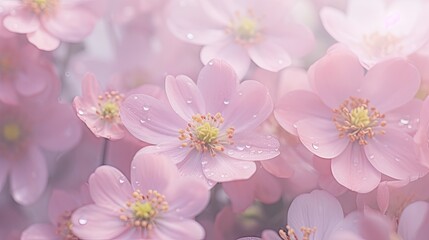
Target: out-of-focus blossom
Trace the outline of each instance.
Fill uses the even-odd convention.
[[[328,33],[339,42],[348,46],[359,58],[367,69],[382,61],[396,57],[406,57],[421,48],[429,39],[429,25],[424,23],[428,21],[427,11],[429,10],[429,4],[423,0],[408,1],[404,0],[395,0],[391,1],[383,0],[378,1],[366,0],[350,0],[348,4],[347,13],[341,11],[334,8],[327,7],[321,10],[321,18],[324,26]]]
[[[12,197],[20,204],[27,205],[36,201],[42,194],[47,184],[48,178],[48,169],[46,159],[43,150],[55,152],[62,152],[71,149],[79,140],[81,131],[80,126],[74,117],[71,107],[64,104],[60,104],[50,99],[46,102],[39,102],[36,97],[25,99],[20,99],[17,105],[7,105],[0,103],[0,146],[0,188],[1,188],[9,175]]]
[[[413,203],[406,207],[403,212],[400,218],[398,228],[398,234],[402,239],[407,240],[418,240],[426,238],[429,234],[429,230],[427,226],[429,226],[429,202],[418,201],[418,202]]]
[[[209,193],[204,184],[192,178],[180,176],[176,166],[162,156],[154,155],[142,155],[133,160],[131,170],[131,184],[125,176],[115,168],[108,166],[99,167],[89,179],[89,184],[91,197],[95,204],[87,205],[76,210],[72,216],[73,231],[80,239],[142,239],[204,239],[204,230],[193,218],[206,207],[209,199]]]
[[[98,14],[94,7],[95,2],[98,8],[102,7],[104,1],[82,0],[25,0],[21,1],[9,0],[4,0],[0,3],[0,7],[7,12],[2,22],[5,28],[12,32],[26,34],[28,40],[37,47],[42,50],[50,51],[55,49],[59,46],[60,41],[73,42],[78,42],[82,40],[91,33],[98,19]]]
[[[414,137],[415,142],[420,146],[420,153],[422,161],[425,166],[429,167],[429,98],[426,98],[421,109],[421,111],[419,121],[419,127],[417,132]]]
[[[428,170],[419,163],[415,144],[410,134],[416,131],[416,121],[421,102],[413,99],[420,85],[420,81],[418,71],[406,61],[401,59],[393,59],[379,64],[371,68],[364,76],[364,70],[355,56],[341,47],[330,52],[309,69],[310,81],[314,91],[297,90],[286,94],[279,103],[275,112],[276,118],[281,126],[293,134],[297,135],[309,151],[322,158],[332,159],[331,164],[331,170],[336,180],[345,187],[358,192],[368,192],[377,187],[381,178],[381,173],[395,179],[406,180],[414,180],[426,174]]]
[[[79,117],[97,137],[103,137],[109,139],[120,139],[124,137],[126,131],[123,126],[120,116],[120,108],[124,98],[124,95],[114,90],[102,92],[98,82],[92,74],[87,74],[82,81],[82,96],[75,97],[73,103]]]
[[[312,48],[314,40],[311,32],[304,26],[294,22],[290,14],[291,1],[274,0],[264,1],[232,1],[224,0],[218,1],[174,0],[167,8],[166,14],[168,18],[170,28],[177,37],[188,42],[204,46],[201,52],[201,60],[205,65],[213,58],[224,59],[233,66],[240,79],[245,75],[250,65],[251,60],[260,67],[267,70],[276,72],[290,65],[293,57],[300,57],[308,53]]]
[[[146,95],[131,95],[124,102],[121,109],[121,117],[124,124],[131,133],[139,139],[149,143],[158,145],[143,148],[138,154],[154,152],[168,155],[171,161],[177,164],[182,174],[194,176],[203,180],[211,187],[215,183],[249,178],[257,169],[254,161],[270,159],[278,155],[279,142],[271,136],[264,136],[253,132],[272,112],[272,100],[266,88],[258,82],[249,80],[239,84],[234,70],[225,62],[218,60],[213,60],[200,71],[197,85],[188,77],[181,75],[177,77],[167,76],[165,85],[169,104]]]
[[[30,226],[21,234],[21,240],[47,239],[54,240],[59,240],[68,239],[73,240],[78,238],[72,232],[73,226],[71,220],[71,216],[74,210],[82,206],[91,202],[87,186],[83,185],[80,192],[67,192],[60,190],[54,190],[49,201],[49,217],[50,223],[38,223]]]

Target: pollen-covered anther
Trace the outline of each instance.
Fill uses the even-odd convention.
[[[79,240],[79,238],[74,235],[72,231],[72,227],[73,225],[71,221],[71,217],[72,213],[69,211],[65,211],[61,216],[61,217],[58,223],[57,224],[56,233],[57,235],[63,237],[60,239],[69,240]]]
[[[357,141],[361,145],[367,145],[367,138],[371,138],[378,134],[384,134],[384,130],[380,129],[380,127],[386,127],[386,121],[384,121],[384,115],[377,111],[375,107],[369,107],[369,101],[365,99],[351,97],[344,101],[337,109],[333,109],[333,120],[336,127],[339,132],[339,137],[347,136],[351,142]]]
[[[120,105],[124,98],[124,96],[118,92],[116,91],[107,91],[102,95],[98,96],[98,109],[96,110],[96,114],[100,116],[103,119],[111,122],[115,122],[119,120],[119,117]]]
[[[126,203],[127,209],[120,209],[121,214],[118,219],[128,223],[129,225],[134,227],[143,228],[147,230],[152,230],[155,218],[161,213],[168,211],[168,204],[165,199],[165,196],[153,190],[148,190],[147,194],[143,194],[138,190],[133,192],[132,199]]]
[[[280,229],[279,232],[279,236],[284,240],[310,240],[311,233],[312,234],[316,232],[316,227],[311,228],[309,227],[301,227],[300,231],[302,232],[302,239],[299,239],[294,229],[287,225],[286,228],[286,230]]]
[[[39,15],[40,14],[52,14],[56,9],[58,5],[59,0],[24,0],[24,4],[29,8],[30,8],[32,12]]]
[[[220,152],[224,151],[224,145],[233,144],[232,139],[234,134],[234,128],[231,127],[222,132],[220,128],[224,121],[223,116],[219,113],[212,115],[209,113],[205,115],[195,114],[192,118],[192,122],[188,123],[185,129],[179,129],[179,134],[178,138],[182,141],[182,147],[189,147],[194,148],[202,152],[210,152],[211,156],[216,156],[216,152]]]

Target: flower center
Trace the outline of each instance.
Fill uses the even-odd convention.
[[[128,223],[130,226],[143,228],[149,230],[153,229],[153,225],[156,218],[160,213],[168,211],[168,204],[165,199],[165,196],[153,190],[149,190],[145,196],[138,190],[132,193],[133,199],[126,203],[128,209],[119,209],[123,214],[119,216],[121,220]]]
[[[8,143],[15,143],[19,141],[21,137],[21,129],[19,125],[15,123],[8,123],[4,125],[2,131],[2,136],[4,140]]]
[[[99,100],[98,104],[99,108],[96,112],[101,118],[110,122],[115,122],[119,121],[119,115],[120,105],[124,98],[124,96],[116,91],[111,91],[109,92],[105,92],[105,94],[103,95],[98,96],[98,100]]]
[[[57,224],[57,227],[56,232],[58,236],[63,237],[60,239],[67,240],[79,240],[79,238],[74,235],[72,231],[71,212],[67,211],[65,211],[60,220]]]
[[[59,0],[24,0],[25,5],[26,5],[36,14],[42,14],[51,13],[56,9]]]
[[[297,235],[296,234],[294,229],[292,229],[288,224],[286,227],[286,231],[282,229],[280,230],[279,231],[279,236],[284,240],[299,240]],[[315,227],[311,228],[307,227],[301,227],[300,231],[304,234],[303,235],[302,240],[308,240],[310,239],[310,235],[314,233],[316,230],[316,228]]]
[[[235,19],[232,20],[230,25],[227,29],[227,33],[233,34],[237,43],[244,45],[248,44],[252,44],[260,40],[261,36],[259,29],[260,29],[258,22],[255,17],[252,11],[248,10],[246,15],[243,15],[239,12],[236,13]]]
[[[224,144],[233,144],[232,138],[234,133],[234,128],[230,127],[224,133],[220,132],[220,126],[223,124],[224,120],[221,114],[219,112],[213,116],[209,113],[205,115],[199,114],[192,116],[192,122],[188,123],[186,129],[179,129],[179,138],[182,142],[182,146],[184,147],[188,146],[202,152],[210,152],[211,156],[215,156],[217,151],[224,151]]]
[[[0,57],[0,74],[5,74],[11,71],[13,66],[12,58],[7,55],[3,55],[1,56]]]
[[[363,41],[363,45],[368,53],[373,56],[387,56],[393,54],[391,53],[396,53],[400,52],[402,47],[400,45],[400,38],[391,33],[381,34],[379,32],[375,32],[373,33],[364,35],[362,41]]]
[[[384,127],[387,123],[383,120],[385,116],[377,111],[376,108],[368,106],[369,100],[351,97],[341,104],[339,108],[333,110],[334,113],[333,120],[338,131],[340,137],[348,136],[351,142],[358,141],[362,145],[367,145],[367,137],[372,138],[376,134],[375,129],[377,126]],[[384,134],[384,130],[381,130],[377,133]]]

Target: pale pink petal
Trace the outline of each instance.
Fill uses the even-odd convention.
[[[65,41],[72,42],[76,42],[80,41],[84,38],[90,34],[94,27],[97,19],[95,15],[89,11],[82,7],[75,6],[77,7],[63,7],[57,8],[57,12],[54,16],[42,17],[42,23],[45,28],[49,33],[58,38]]]
[[[176,113],[181,117],[189,122],[193,121],[192,120],[192,116],[196,114],[203,114],[206,112],[204,100],[198,88],[194,82],[187,76],[182,75],[177,77],[169,76],[166,77],[165,86],[167,96],[170,104]]]
[[[377,204],[382,214],[386,214],[386,212],[389,206],[390,202],[390,190],[387,182],[385,181],[380,183],[377,189]]]
[[[96,169],[94,173],[90,176],[89,181],[90,194],[92,199],[98,206],[108,208],[120,208],[126,204],[126,203],[132,195],[132,189],[130,184],[128,180],[120,171],[115,168],[110,166],[105,165]]]
[[[177,167],[165,156],[156,154],[138,154],[133,160],[131,164],[131,184],[135,190],[139,189],[142,193],[146,193],[149,190],[156,190],[160,192],[164,192],[171,182],[180,177]]]
[[[419,88],[420,84],[420,75],[417,69],[407,61],[400,59],[392,59],[394,60],[389,60],[376,65],[369,70],[362,83],[361,90],[363,96],[370,100],[370,103],[377,108],[377,110],[383,113],[385,112],[401,106],[413,99]],[[349,82],[353,80],[348,80],[345,82]]]
[[[56,227],[50,224],[33,224],[23,231],[21,236],[21,240],[55,240],[59,239],[59,237],[56,232]]]
[[[197,0],[186,0],[184,1],[171,1],[170,5],[167,6],[166,11],[167,17],[168,15],[167,22],[168,26],[174,35],[182,40],[196,44],[203,45],[214,43],[223,39],[228,36],[225,32],[225,26],[215,18],[211,18],[211,15],[206,13],[204,10],[201,2]]]
[[[96,240],[107,239],[113,239],[128,230],[130,228],[119,218],[120,214],[119,209],[110,209],[101,207],[97,205],[91,204],[92,205],[87,205],[76,210],[72,215],[71,219],[73,226],[73,233],[78,237],[82,239],[92,239]]]
[[[332,119],[332,112],[320,99],[315,93],[309,91],[303,90],[297,90],[288,93],[279,100],[275,109],[274,114],[275,117],[278,122],[284,129],[292,134],[297,135],[296,124],[297,121],[310,117],[316,117],[326,119]]]
[[[100,88],[99,84],[94,74],[90,73],[87,73],[83,78],[81,85],[82,85],[82,98],[89,102],[90,103],[94,104],[98,102],[98,97],[101,92],[102,92]]]
[[[233,68],[228,64],[224,61],[214,59],[201,70],[198,77],[197,85],[201,92],[201,93],[205,100],[206,104],[206,111],[210,113],[215,114],[219,112],[222,113],[225,107],[225,103],[228,103],[238,87],[238,81],[237,76]]]
[[[325,158],[332,158],[337,156],[343,152],[349,144],[349,139],[346,137],[339,138],[339,133],[334,124],[333,121],[319,118],[313,118],[307,118],[303,120],[296,122],[296,126],[299,138],[306,148],[314,154],[320,157]]]
[[[175,113],[171,107],[160,101],[150,96],[138,94],[132,95],[126,98],[122,104],[120,113],[122,122],[125,126],[134,136],[143,141],[149,143],[156,144],[165,142],[169,142],[173,139],[177,139],[179,135],[179,129],[182,129],[186,127],[187,123]]]
[[[423,122],[422,119],[419,119],[420,111],[422,108],[422,101],[417,99],[413,99],[413,100],[389,112],[385,113],[385,120],[389,128],[397,128],[402,131],[410,134],[414,134],[418,128],[419,122]]]
[[[269,135],[247,134],[243,133],[234,135],[233,139],[234,143],[233,145],[225,145],[225,153],[230,157],[235,159],[255,161],[271,159],[279,155],[280,154],[279,149],[280,145],[277,139]]]
[[[291,165],[290,161],[287,160],[290,159],[290,155],[281,151],[281,154],[275,158],[264,161],[261,161],[261,164],[266,171],[275,176],[281,178],[289,178],[293,176],[295,172]]]
[[[40,25],[39,20],[37,15],[33,13],[30,9],[26,8],[20,8],[18,9],[14,9],[14,15],[10,14],[5,17],[3,21],[3,23],[4,27],[8,29],[9,31],[19,33],[31,33],[37,31]]]
[[[429,226],[429,205],[427,202],[419,201],[414,203],[413,203],[406,207],[402,213],[399,221],[398,230],[399,235],[404,239],[409,240],[419,240],[427,238],[429,234],[429,228],[426,226]]]
[[[45,158],[38,148],[34,147],[30,147],[27,153],[22,156],[22,158],[17,160],[11,170],[10,177],[11,190],[12,196],[15,201],[23,205],[28,205],[33,203],[41,196],[45,189],[47,184],[48,178],[48,172]]]
[[[60,40],[49,33],[43,28],[41,27],[35,31],[27,34],[27,36],[28,40],[38,48],[41,50],[48,51],[52,51],[59,47],[60,43]]]
[[[202,211],[207,205],[209,201],[210,193],[205,184],[201,183],[201,181],[193,178],[187,177],[177,177],[174,179],[169,179],[175,184],[170,184],[169,187],[162,193],[165,195],[169,205],[169,209],[172,213],[180,218],[193,218]]]
[[[53,225],[54,224],[55,224],[62,220],[61,218],[66,211],[73,212],[76,208],[80,207],[80,203],[74,198],[72,197],[70,192],[68,192],[60,190],[53,190],[49,203],[48,209],[49,219]]]
[[[249,161],[236,160],[222,153],[218,153],[214,158],[209,155],[204,155],[201,161],[202,166],[204,174],[207,178],[213,181],[218,182],[223,182],[250,178],[254,174],[256,170],[256,163]]]
[[[248,131],[260,125],[264,121],[265,121],[272,112],[273,108],[273,103],[266,87],[257,81],[252,80],[248,80],[241,83],[238,88],[236,93],[230,99],[222,115],[223,115],[225,121],[223,125],[228,128],[232,126],[235,130],[235,133],[239,133],[243,131]]]
[[[16,78],[14,80],[14,84],[17,90],[20,94],[28,96],[29,95],[33,95],[42,91],[47,88],[47,86],[53,78],[53,74],[47,69],[40,67],[29,67],[25,72],[21,71],[16,74]]]
[[[339,183],[337,181],[332,174],[331,167],[331,161],[327,161],[327,159],[320,158],[314,155],[313,160],[313,165],[319,174],[319,186],[324,190],[335,196],[340,196],[346,192],[348,189]]]
[[[356,42],[355,37],[356,39],[354,32],[350,28],[349,23],[347,19],[345,14],[337,9],[329,7],[326,7],[321,9],[320,13],[320,17],[323,25],[326,30],[333,38],[339,42],[347,44]]]
[[[33,134],[39,145],[48,150],[53,151],[65,151],[70,149],[77,144],[81,137],[81,126],[76,119],[72,109],[70,105],[58,104],[50,108],[49,113],[49,117],[45,118],[38,124],[33,129],[34,133]]]
[[[416,147],[410,135],[401,131],[391,128],[387,128],[384,134],[379,134],[368,141],[368,145],[364,147],[366,155],[373,166],[382,173],[393,178],[403,180],[413,180],[425,175],[429,170],[425,168],[418,162]]]
[[[331,167],[333,175],[338,182],[349,189],[361,193],[366,193],[371,191],[377,187],[379,183],[381,178],[381,174],[378,170],[374,168],[368,160],[362,147],[357,143],[351,143],[347,147],[342,154],[332,159]]]
[[[262,233],[261,238],[262,236],[262,240],[282,240],[278,234],[278,233],[272,230],[264,230]],[[252,240],[258,240],[258,238],[254,239]],[[247,239],[250,240],[252,239]]]
[[[309,70],[309,79],[315,90],[319,95],[321,100],[332,109],[337,109],[347,98],[359,95],[359,88],[362,83],[364,76],[364,70],[357,57],[347,50],[335,50],[337,51],[332,51],[312,65]]]
[[[295,198],[289,207],[288,216],[288,224],[294,229],[299,239],[302,239],[302,234],[299,229],[303,226],[310,227],[310,228],[315,227],[317,228],[312,238],[316,240],[328,239],[336,224],[340,222],[343,218],[343,211],[340,204],[336,198],[324,191],[315,190],[310,193],[301,195]]]
[[[290,56],[286,50],[281,46],[274,41],[268,39],[258,44],[256,44],[248,48],[248,52],[250,57],[255,64],[262,68],[273,72],[277,72],[286,67],[291,65],[292,61]]]
[[[156,227],[153,233],[153,239],[187,239],[192,240],[203,239],[205,235],[204,228],[198,223],[194,220],[190,220],[186,219],[184,220],[178,219],[174,221],[173,219],[167,219],[165,220],[160,220],[156,222]]]
[[[170,161],[176,164],[182,162],[188,155],[193,149],[189,147],[188,148],[184,147],[181,146],[180,142],[175,142],[171,143],[159,144],[155,146],[147,146],[143,148],[137,152],[135,158],[137,158],[137,155],[144,154],[161,154],[167,157],[169,161]]]
[[[225,61],[231,65],[235,71],[238,77],[238,79],[242,79],[248,71],[250,64],[250,58],[245,48],[238,44],[234,43],[231,39],[227,39],[227,40],[219,42],[215,44],[205,46],[201,51],[201,61],[205,64],[210,64],[211,59],[221,59]]]

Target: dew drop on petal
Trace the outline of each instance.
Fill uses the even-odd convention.
[[[119,183],[121,184],[125,183],[125,179],[122,175],[119,179]]]
[[[320,149],[319,148],[319,143],[315,142],[317,143],[312,143],[312,148],[316,150]]]
[[[407,119],[400,119],[400,123],[401,125],[405,125],[409,124],[409,120]]]
[[[145,124],[147,122],[145,120],[141,119],[140,122],[141,124]]]
[[[88,221],[86,220],[88,219],[83,218],[79,218],[78,222],[79,222],[80,225],[86,225]]]
[[[150,110],[150,109],[149,105],[144,104],[143,106],[143,110],[146,111]]]
[[[211,66],[215,63],[213,61],[209,61],[208,64],[209,65]]]
[[[194,35],[191,33],[189,33],[186,35],[187,39],[192,40],[194,39]]]
[[[223,103],[226,105],[227,105],[231,102],[227,99],[225,99]]]
[[[241,145],[237,145],[236,148],[237,150],[242,151],[245,149],[245,146]]]
[[[234,155],[234,151],[232,150],[228,150],[227,154],[228,152],[228,156],[229,154],[230,156]]]
[[[192,102],[192,98],[190,98],[186,100],[187,105],[188,104],[191,104]]]
[[[264,152],[262,150],[258,150],[257,153],[260,154]]]
[[[258,116],[255,114],[251,117],[256,118]]]
[[[133,99],[136,100],[139,98],[136,96],[134,96]]]
[[[86,113],[81,109],[79,109],[78,112],[79,115],[83,115]]]

